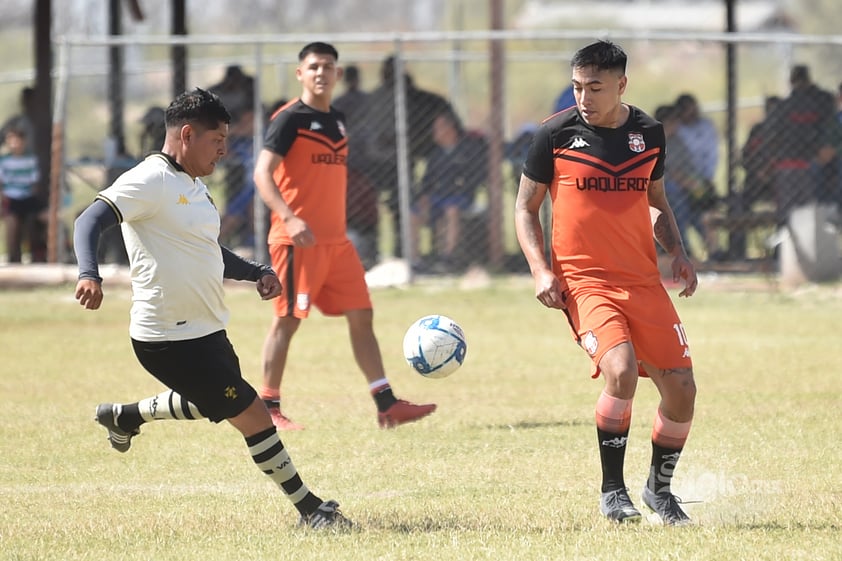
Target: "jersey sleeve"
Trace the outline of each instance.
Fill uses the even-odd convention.
[[[650,180],[658,180],[664,177],[665,169],[665,161],[667,148],[663,127],[660,123],[654,128],[653,133],[656,137],[656,141],[661,148],[654,167],[650,176]]]
[[[297,136],[297,128],[293,111],[285,110],[280,112],[270,121],[265,134],[264,147],[272,152],[281,156],[286,156]]]
[[[532,180],[544,184],[548,184],[552,181],[554,173],[554,167],[552,143],[552,138],[549,129],[546,125],[542,125],[537,131],[532,141],[527,153],[523,168],[523,175]]]
[[[164,199],[164,179],[162,171],[154,168],[149,170],[138,167],[123,174],[110,186],[99,193],[96,198],[108,204],[119,218],[119,222],[130,222],[147,218],[157,213]]]

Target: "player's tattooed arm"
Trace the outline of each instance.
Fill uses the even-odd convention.
[[[540,209],[548,189],[548,185],[539,183],[522,174],[517,194],[515,206],[515,225],[518,241],[530,267],[534,269],[535,265],[541,263],[545,264],[543,231],[540,222],[539,215]]]
[[[654,233],[655,238],[665,251],[671,254],[675,248],[679,245],[679,241],[670,227],[669,219],[667,215],[663,213],[659,213],[653,225]]]
[[[656,240],[667,253],[674,256],[685,251],[679,230],[672,210],[666,197],[663,178],[650,182],[648,193],[648,200],[650,205],[654,236]]]
[[[674,215],[666,197],[663,178],[650,182],[648,195],[654,235],[659,244],[673,257],[671,265],[673,280],[677,282],[683,278],[686,287],[680,292],[679,296],[688,297],[694,294],[698,285],[698,281],[695,268],[687,256]]]

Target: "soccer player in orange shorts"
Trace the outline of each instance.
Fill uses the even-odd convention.
[[[636,107],[621,102],[627,84],[625,52],[612,42],[600,41],[580,49],[570,61],[576,106],[547,118],[537,132],[524,165],[517,196],[515,216],[517,236],[534,278],[536,298],[545,306],[566,312],[575,339],[593,360],[595,378],[602,374],[605,385],[596,405],[596,424],[602,471],[600,510],[608,519],[628,523],[642,518],[626,491],[623,469],[633,401],[639,375],[650,377],[662,397],[654,421],[650,472],[641,499],[668,525],[681,525],[690,521],[671,489],[672,475],[687,438],[693,417],[696,390],[689,347],[683,326],[660,279],[653,236],[671,257],[674,280],[684,280],[685,286],[678,296],[689,297],[697,290],[697,275],[686,253],[663,187],[665,139],[662,125]],[[552,250],[549,264],[546,259],[539,210],[548,192],[552,201]]]
[[[342,75],[336,49],[327,43],[316,42],[306,45],[300,52],[296,76],[302,86],[302,94],[274,112],[267,128],[264,145],[255,164],[254,180],[261,197],[272,212],[268,241],[272,264],[284,287],[284,295],[276,300],[275,315],[264,344],[264,378],[261,393],[277,427],[283,431],[303,428],[282,413],[280,387],[292,338],[314,305],[326,315],[344,315],[348,323],[354,356],[367,381],[378,411],[378,422],[381,427],[390,428],[425,417],[437,409],[435,404],[418,405],[396,398],[386,377],[379,347],[373,328],[373,311],[361,261],[346,232],[346,208],[348,143],[344,114],[331,107],[332,91]]]

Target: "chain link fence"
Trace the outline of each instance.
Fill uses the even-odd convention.
[[[222,242],[265,259],[266,208],[256,199],[250,173],[269,116],[280,104],[300,94],[295,74],[298,49],[311,40],[328,40],[340,50],[340,64],[358,79],[358,92],[345,82],[335,89],[336,104],[346,113],[349,144],[348,230],[368,268],[396,257],[410,258],[419,273],[459,273],[475,263],[496,272],[526,270],[514,235],[513,209],[520,169],[533,130],[552,111],[570,80],[569,58],[575,50],[601,36],[616,41],[629,53],[629,84],[624,100],[660,118],[669,134],[667,189],[693,258],[704,264],[768,262],[775,252],[776,234],[793,209],[815,201],[834,208],[840,199],[840,138],[836,104],[842,37],[722,34],[631,34],[595,32],[505,32],[485,32],[310,36],[64,39],[60,42],[55,115],[61,158],[58,205],[53,209],[65,238],[58,242],[63,260],[72,260],[66,237],[75,215],[106,185],[150,150],[161,146],[162,112],[170,100],[173,66],[169,56],[172,45],[186,45],[188,85],[217,90],[233,114],[229,151],[223,167],[207,180],[222,215]],[[121,49],[123,82],[115,89],[108,53]],[[119,261],[125,258],[118,235],[103,246],[104,259]]]

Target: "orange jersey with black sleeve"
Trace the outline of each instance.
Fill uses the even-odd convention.
[[[282,156],[282,161],[273,176],[283,198],[294,214],[306,222],[315,236],[317,244],[341,243],[347,239],[346,227],[347,166],[348,146],[343,114],[332,108],[330,112],[322,112],[305,105],[301,100],[296,98],[280,108],[273,114],[266,130],[264,148]],[[268,238],[269,244],[292,244],[283,223],[273,211]]]
[[[647,193],[650,182],[662,178],[664,171],[665,139],[662,125],[636,107],[630,106],[630,114],[625,124],[616,129],[591,126],[584,121],[575,107],[558,113],[543,121],[535,136],[523,168],[524,175],[531,180],[548,185],[552,203],[552,250],[554,271],[571,289],[580,286],[627,286],[657,284],[660,280]]]

